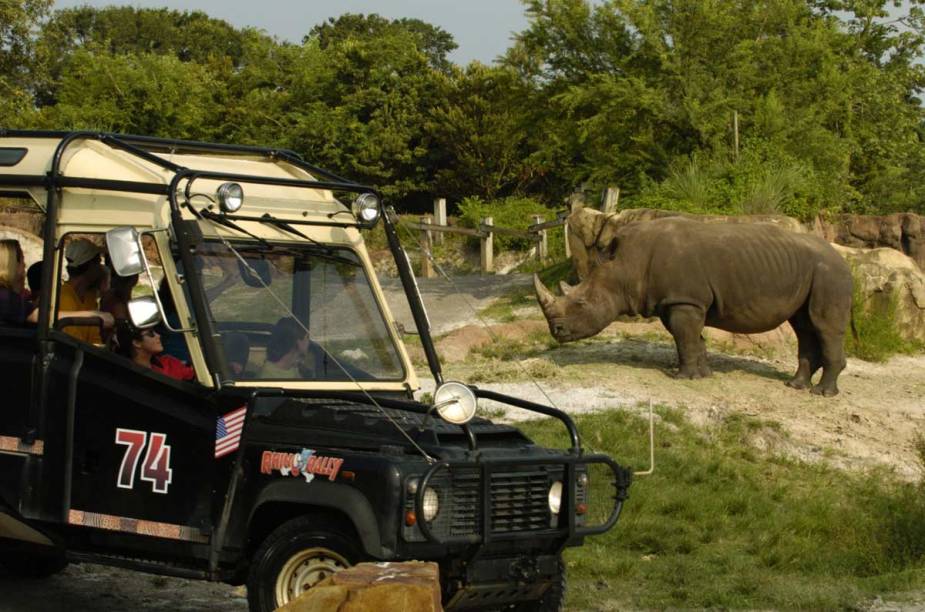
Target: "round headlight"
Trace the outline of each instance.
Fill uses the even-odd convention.
[[[378,197],[372,193],[362,193],[354,201],[352,205],[352,212],[359,222],[364,223],[374,223],[378,218],[380,214],[380,202]]]
[[[436,490],[428,486],[424,491],[423,498],[423,511],[424,519],[429,522],[433,520],[437,515],[439,511],[439,497]]]
[[[460,382],[450,381],[442,384],[434,391],[434,406],[441,417],[448,422],[459,425],[467,423],[474,417],[477,406],[476,396],[468,386]]]
[[[236,212],[242,207],[244,198],[243,189],[240,184],[234,183],[224,183],[218,188],[217,197],[221,209],[225,212],[232,213]]]
[[[577,483],[580,488],[586,488],[589,484],[589,477],[587,473],[579,473],[577,476]]]
[[[556,481],[550,487],[548,495],[548,502],[550,510],[553,514],[558,515],[561,507],[562,491],[563,485],[561,481]]]

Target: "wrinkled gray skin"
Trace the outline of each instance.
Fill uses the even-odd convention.
[[[798,370],[788,385],[799,390],[811,387],[814,394],[837,395],[837,377],[846,365],[842,342],[851,316],[852,278],[848,264],[827,242],[813,235],[792,233],[766,224],[708,224],[681,218],[666,218],[630,224],[620,229],[586,279],[573,288],[563,284],[563,297],[556,297],[535,277],[535,290],[553,336],[561,343],[596,335],[620,315],[658,316],[674,338],[678,354],[680,379],[710,376],[702,330],[705,325],[736,333],[764,333],[789,320],[798,338]],[[822,381],[812,387],[810,378],[822,367]]]

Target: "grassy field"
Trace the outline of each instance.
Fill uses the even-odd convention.
[[[925,485],[903,482],[887,472],[853,474],[820,465],[809,465],[763,454],[748,443],[756,432],[779,429],[777,424],[735,416],[706,431],[692,427],[678,411],[659,409],[655,474],[635,480],[621,520],[614,530],[566,553],[569,580],[568,607],[572,610],[607,610],[633,608],[851,609],[881,594],[925,588]],[[647,421],[622,410],[578,417],[587,444],[638,470],[648,466]],[[524,428],[539,443],[562,447],[567,443],[560,422],[529,422]]]

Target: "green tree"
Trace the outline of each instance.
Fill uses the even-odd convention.
[[[34,48],[33,30],[38,26],[48,13],[53,0],[0,0],[0,125],[8,127],[20,125],[32,107],[33,91],[32,82],[36,67]]]
[[[593,5],[583,0],[527,0],[531,22],[505,60],[533,85],[539,139],[533,155],[546,160],[560,187],[615,181],[631,198],[667,178],[669,170],[696,156],[699,164],[724,169],[701,176],[721,176],[727,185],[770,180],[736,164],[731,117],[737,113],[741,147],[756,147],[750,158],[770,160],[769,151],[786,167],[801,166],[818,188],[803,190],[800,211],[805,216],[823,208],[878,210],[908,206],[917,199],[922,150],[920,135],[923,113],[917,96],[922,86],[922,67],[913,61],[922,54],[922,14],[917,0],[900,23],[885,21],[889,1],[871,0],[820,2],[805,0],[706,2],[699,0],[617,0]],[[761,186],[718,190],[736,198]],[[716,202],[720,209],[732,203]]]
[[[220,87],[210,72],[199,64],[182,62],[174,56],[145,53],[126,55],[114,55],[81,49],[70,55],[58,86],[58,104],[44,109],[42,118],[45,125],[59,129],[85,129],[195,139],[208,139],[213,137],[219,109],[215,96]]]
[[[330,18],[325,22],[312,28],[305,40],[316,39],[323,50],[349,39],[365,39],[370,40],[398,33],[406,33],[414,36],[417,48],[426,55],[432,67],[448,73],[452,65],[447,56],[458,47],[451,34],[440,28],[417,19],[409,18],[390,20],[375,14],[367,15],[348,13],[336,18]]]
[[[478,196],[488,200],[522,191],[534,179],[534,169],[529,165],[528,129],[522,104],[524,88],[517,74],[508,68],[490,67],[474,62],[463,70],[458,70],[443,82],[443,90],[437,97],[439,101],[428,117],[427,128],[431,135],[436,168],[435,191],[458,202],[467,196]]]
[[[229,74],[246,64],[250,40],[257,38],[269,38],[251,29],[238,30],[224,21],[212,18],[201,12],[195,12],[115,6],[103,8],[83,7],[56,11],[42,29],[37,42],[38,55],[48,77],[41,83],[39,103],[43,105],[53,105],[57,98],[57,84],[65,75],[69,59],[74,52],[81,49],[114,55],[135,55],[150,54],[175,56],[179,61],[200,64],[222,73]]]
[[[293,77],[278,115],[284,118],[286,145],[320,164],[340,171],[347,176],[380,186],[388,196],[401,199],[417,193],[430,191],[432,171],[429,164],[431,146],[425,123],[437,99],[444,76],[421,48],[419,35],[404,28],[386,28],[377,32],[355,34],[352,26],[344,32],[333,33],[323,29],[306,39],[297,63],[291,66]],[[324,46],[320,39],[322,30],[328,38]]]

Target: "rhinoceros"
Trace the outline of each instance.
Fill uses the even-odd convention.
[[[562,283],[563,297],[556,297],[534,276],[537,297],[554,338],[563,343],[595,335],[621,315],[658,316],[675,340],[679,363],[678,378],[698,378],[710,375],[702,332],[704,325],[736,333],[758,333],[768,331],[789,320],[798,338],[798,369],[787,385],[799,389],[811,388],[813,393],[831,397],[838,393],[837,378],[846,365],[842,341],[851,317],[852,277],[849,265],[824,239],[808,234],[798,234],[765,224],[710,224],[683,218],[670,217],[629,224],[618,230],[604,251],[604,259],[590,269],[586,278],[573,288]],[[819,384],[812,386],[811,379],[821,366],[823,374]]]

